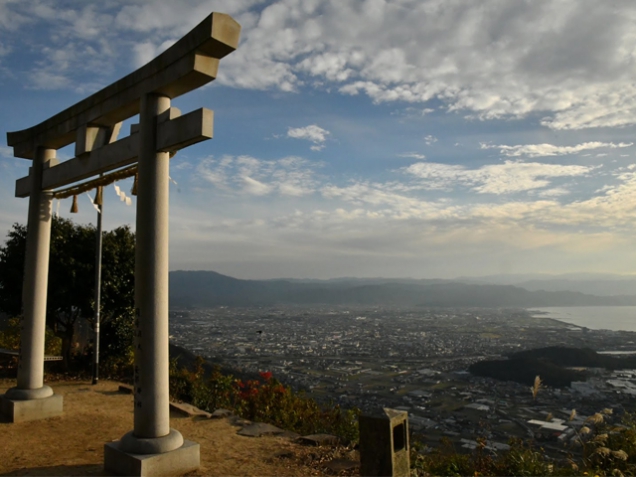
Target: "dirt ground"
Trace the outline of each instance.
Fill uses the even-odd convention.
[[[103,470],[103,445],[107,442],[117,440],[133,428],[133,396],[118,392],[118,383],[105,381],[93,386],[88,382],[52,382],[55,393],[64,395],[64,416],[39,421],[16,423],[0,422],[0,475],[49,475],[53,476],[70,475],[106,475]],[[173,412],[170,425],[181,432],[185,438],[199,443],[201,447],[201,466],[199,470],[187,475],[226,476],[269,476],[324,475],[319,463],[329,460],[329,452],[335,457],[334,450],[304,447],[280,437],[245,437],[235,434],[239,428],[234,426],[226,419],[212,419],[184,417]],[[0,380],[0,395],[14,385],[14,381]]]

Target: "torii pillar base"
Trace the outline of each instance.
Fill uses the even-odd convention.
[[[200,465],[200,444],[184,439],[183,445],[176,449],[160,454],[134,454],[125,452],[120,449],[121,440],[105,444],[104,449],[104,471],[124,476],[172,476],[181,475],[198,469]]]
[[[37,390],[22,390],[15,388],[10,390],[4,395],[0,395],[0,413],[2,417],[12,423],[44,419],[59,416],[63,414],[63,396],[54,394],[50,387],[44,386]],[[38,394],[46,396],[39,398]]]

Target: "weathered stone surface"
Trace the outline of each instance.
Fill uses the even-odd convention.
[[[63,414],[63,396],[55,394],[41,399],[19,400],[8,399],[2,395],[0,397],[0,411],[2,416],[10,422],[19,422],[36,420],[59,416]]]
[[[408,412],[385,408],[372,414],[361,415],[359,419],[360,443],[361,475],[372,476],[378,476],[391,475],[397,477],[408,477],[410,474]]]
[[[335,459],[330,462],[326,464],[326,467],[335,472],[347,471],[352,470],[360,466],[359,462],[347,459]]]
[[[277,435],[279,437],[286,438],[290,440],[296,440],[300,438],[300,434],[291,431],[285,430],[282,433]]]
[[[138,160],[139,142],[139,134],[134,134],[99,148],[91,152],[85,153],[85,157],[79,156],[43,170],[41,183],[43,189],[51,189],[63,186],[76,181],[89,178],[97,174],[109,172],[118,168],[133,164]],[[157,151],[174,151],[213,137],[213,112],[205,108],[201,108],[176,119],[158,124]],[[26,176],[16,181],[15,197],[28,197],[31,192],[31,176]]]
[[[242,418],[239,416],[231,416],[230,419],[230,423],[235,426],[243,427],[252,424],[252,421]]]
[[[200,464],[200,448],[199,444],[186,440],[180,448],[166,453],[143,455],[125,453],[119,449],[119,441],[106,444],[104,448],[104,468],[107,472],[127,476],[164,476],[181,475],[197,469]]]
[[[259,437],[263,435],[276,435],[280,434],[284,432],[283,430],[277,427],[270,424],[262,423],[256,423],[248,424],[236,433],[239,435],[251,437]]]
[[[306,445],[321,446],[326,446],[337,445],[340,443],[340,439],[336,436],[331,435],[327,434],[311,434],[313,435],[302,436],[299,440],[299,442]]]
[[[211,413],[210,418],[216,419],[232,417],[235,414],[231,411],[226,409],[217,409]]]
[[[190,417],[199,416],[208,418],[212,417],[212,414],[206,411],[204,411],[190,404],[186,403],[182,403],[170,402],[170,409]]]

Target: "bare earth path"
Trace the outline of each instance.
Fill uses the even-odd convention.
[[[0,421],[0,475],[106,475],[102,469],[104,443],[118,439],[133,428],[133,396],[117,392],[118,383],[104,381],[93,387],[89,382],[52,382],[55,392],[64,395],[65,414],[61,417],[31,422],[12,424]],[[189,418],[173,414],[171,418],[171,426],[179,430],[185,438],[199,443],[201,447],[201,468],[192,475],[229,476],[266,476],[321,475],[316,469],[303,465],[302,456],[306,455],[307,449],[280,437],[267,437],[253,438],[236,435],[237,428],[224,419]],[[0,379],[0,395],[14,385],[14,381]],[[289,451],[293,457],[284,459],[274,455],[283,451]]]

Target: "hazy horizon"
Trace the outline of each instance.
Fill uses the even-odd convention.
[[[437,279],[444,280],[485,280],[489,279],[500,280],[509,279],[513,281],[529,281],[537,279],[560,279],[577,281],[590,280],[623,280],[636,279],[636,273],[627,274],[576,272],[557,274],[543,273],[521,274],[466,275],[459,275],[448,278],[436,276],[420,276],[420,277],[400,275],[393,276],[375,275],[367,275],[331,276],[323,278],[319,278],[302,276],[295,277],[291,276],[267,276],[263,277],[231,275],[212,269],[196,269],[170,268],[171,272],[185,271],[186,272],[213,272],[239,279],[250,280],[314,280],[321,281],[354,279],[371,280],[375,279],[406,280],[433,280]]]

